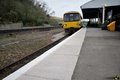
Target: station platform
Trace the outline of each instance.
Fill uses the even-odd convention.
[[[99,28],[87,28],[87,29],[83,45],[82,44],[82,48],[77,62],[76,67],[74,71],[74,73],[72,77],[72,80],[118,80],[120,79],[115,79],[115,77],[117,74],[120,78],[120,32],[111,32],[106,30],[102,30]]]
[[[29,63],[15,72],[3,79],[4,80],[114,80],[115,76],[118,75],[120,78],[120,32],[110,32],[106,30],[102,30],[99,28],[81,28],[81,29],[63,41],[49,50],[45,52],[45,53]]]
[[[21,68],[8,76],[2,80],[71,80],[76,64],[82,47],[82,43],[83,44],[86,32],[86,28],[83,28],[81,29],[69,37],[52,48],[44,53],[43,54]]]

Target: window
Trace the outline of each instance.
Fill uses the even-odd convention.
[[[80,14],[76,13],[72,13],[68,14],[65,14],[64,16],[64,20],[65,22],[74,21],[79,21],[80,19]]]

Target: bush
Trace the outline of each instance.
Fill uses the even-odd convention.
[[[54,20],[50,20],[49,17],[47,17],[48,14],[46,8],[45,9],[46,5],[44,2],[44,4],[42,3],[36,3],[36,4],[35,6],[34,0],[0,0],[0,23],[9,23],[13,22],[11,23],[18,22],[23,22],[23,25],[26,26],[31,26],[38,25],[36,26],[42,25],[46,23],[50,24],[54,24],[57,22]],[[44,5],[42,6],[39,5]]]

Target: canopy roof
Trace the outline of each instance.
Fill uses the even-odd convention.
[[[104,6],[115,6],[120,5],[120,0],[92,0],[86,3],[81,6],[82,9],[91,8],[102,8]]]
[[[83,14],[83,17],[86,18],[97,18],[99,16],[100,18],[102,14],[100,13],[102,13],[101,10],[103,7],[104,6],[109,8],[113,8],[114,6],[115,9],[114,10],[119,8],[116,8],[116,6],[118,7],[119,6],[120,8],[120,0],[92,0],[86,3],[81,6],[80,6],[82,10]],[[118,11],[119,11],[119,10],[118,9]]]

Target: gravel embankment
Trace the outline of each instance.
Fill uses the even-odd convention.
[[[55,34],[59,33],[63,31],[63,29],[54,29],[54,30],[39,32],[38,31],[23,33],[11,34],[13,35],[9,34],[11,35],[6,34],[4,35],[0,35],[0,69],[1,69],[6,66],[12,63],[13,63],[18,60],[26,56],[31,54],[36,51],[44,47],[52,42],[53,36]]]

